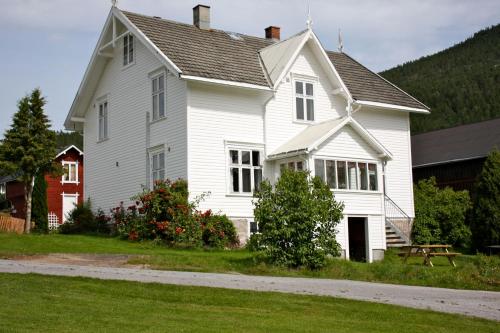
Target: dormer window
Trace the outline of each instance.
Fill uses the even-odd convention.
[[[126,66],[134,62],[134,40],[133,35],[130,35],[130,34],[123,37],[123,65]]]
[[[310,82],[299,81],[295,81],[295,98],[296,116],[296,120],[303,121],[314,121],[314,84]]]

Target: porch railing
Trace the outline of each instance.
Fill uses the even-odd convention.
[[[388,223],[401,238],[405,240],[407,244],[411,244],[411,234],[413,219],[406,214],[392,199],[385,195],[385,211],[386,223]]]

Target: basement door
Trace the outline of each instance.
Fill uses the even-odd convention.
[[[367,218],[363,217],[348,217],[348,227],[349,249],[349,256],[350,260],[356,261],[367,262],[367,257],[366,255],[367,251],[366,226],[366,222]]]
[[[69,213],[74,209],[77,203],[78,194],[63,194],[62,199],[62,223],[65,223],[68,218]]]

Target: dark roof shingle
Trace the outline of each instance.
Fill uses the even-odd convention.
[[[439,130],[416,135],[411,137],[412,151],[412,163],[414,167],[468,159],[485,157],[495,147],[500,148],[500,118],[497,119]]]
[[[269,85],[259,59],[258,51],[274,43],[274,41],[262,38],[240,34],[233,34],[238,38],[231,37],[228,32],[214,29],[204,30],[191,25],[153,17],[122,11],[125,16],[140,30],[186,75],[266,86]],[[326,52],[354,99],[375,102],[385,103],[422,109],[427,109],[427,107],[368,69],[344,53]]]

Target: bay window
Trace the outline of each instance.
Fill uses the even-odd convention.
[[[346,161],[319,159],[314,159],[315,175],[319,177],[328,184],[331,189],[349,190],[378,191],[378,182],[377,165],[373,163],[354,161]]]

